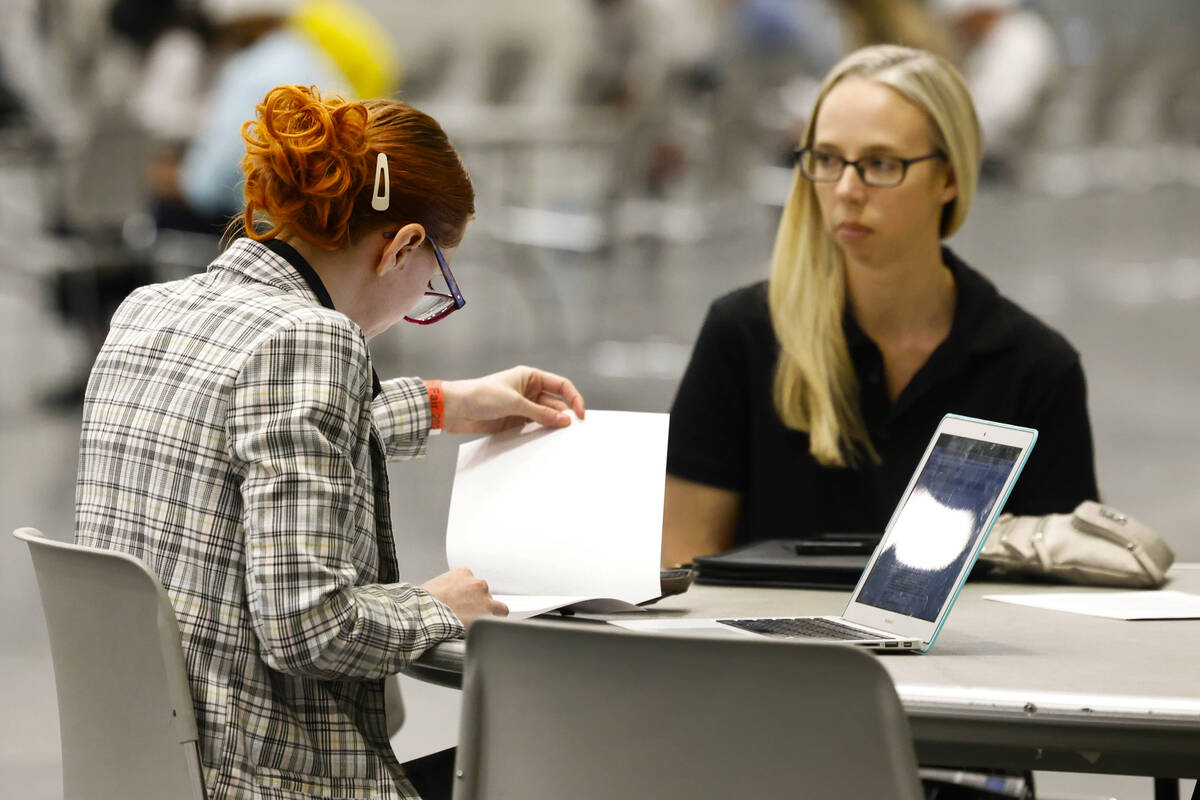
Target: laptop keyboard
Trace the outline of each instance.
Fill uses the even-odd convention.
[[[717,621],[723,624],[757,633],[792,638],[807,638],[845,640],[873,640],[884,638],[831,620],[819,618],[783,618],[769,619],[752,618],[748,619],[721,619]]]

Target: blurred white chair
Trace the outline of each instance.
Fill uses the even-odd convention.
[[[198,751],[198,737],[177,621],[169,599],[157,577],[138,559],[126,554],[49,540],[33,528],[20,528],[13,535],[28,544],[42,597],[52,655],[60,718],[64,800],[166,800],[171,797],[204,800],[206,792]]]
[[[508,798],[535,800],[638,798],[882,798],[922,799],[909,724],[888,674],[873,656],[847,646],[766,641],[660,637],[603,630],[592,626],[535,625],[484,619],[473,623],[468,640],[460,739],[456,768],[455,799]]]

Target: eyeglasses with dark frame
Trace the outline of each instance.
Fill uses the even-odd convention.
[[[466,302],[440,249],[432,237],[427,235],[426,240],[431,247],[439,265],[449,293],[434,291],[433,282],[429,283],[429,289],[415,307],[405,316],[405,320],[417,324],[426,325],[435,323],[464,306]]]
[[[899,185],[905,179],[908,167],[912,164],[932,159],[946,159],[945,153],[937,152],[914,158],[903,158],[887,155],[868,155],[855,160],[850,160],[834,153],[824,152],[810,146],[796,150],[796,156],[801,172],[808,180],[816,182],[836,182],[841,178],[847,165],[854,167],[863,183],[874,188],[891,188]]]

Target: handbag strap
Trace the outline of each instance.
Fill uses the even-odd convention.
[[[1054,515],[1044,515],[1038,518],[1034,529],[1030,537],[1031,544],[1041,566],[1043,572],[1049,573],[1054,566],[1053,560],[1045,541],[1045,529]]]

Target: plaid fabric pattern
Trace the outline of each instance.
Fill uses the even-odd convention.
[[[439,641],[461,635],[463,627],[452,611],[423,589],[399,582],[388,505],[386,459],[423,456],[430,425],[428,396],[420,379],[394,379],[372,400],[372,369],[361,329],[339,312],[323,307],[287,260],[245,238],[230,246],[202,275],[136,290],[114,315],[109,336],[95,364],[86,393],[76,494],[76,541],[124,551],[147,561],[165,585],[180,620],[210,798],[416,798],[391,750],[385,724],[382,680]]]

